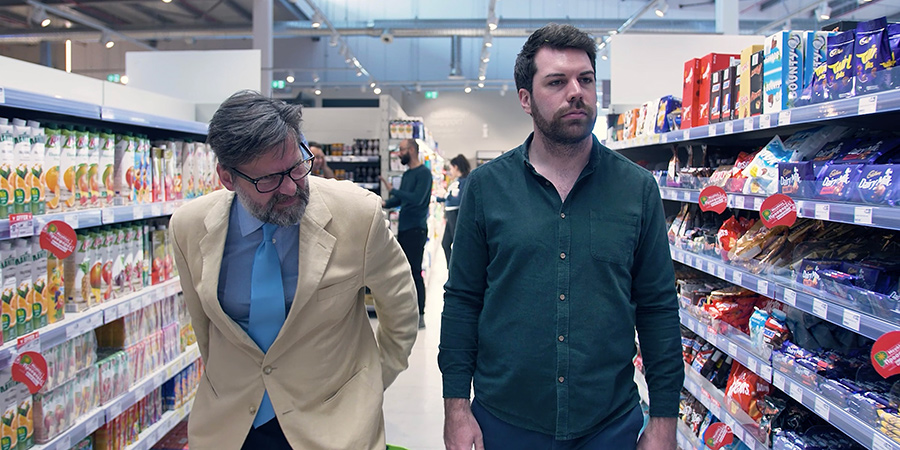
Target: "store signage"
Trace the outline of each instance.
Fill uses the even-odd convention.
[[[892,331],[883,335],[877,340],[873,346],[871,354],[871,360],[875,369],[882,377],[887,378],[893,375],[900,374],[900,331]]]
[[[17,214],[13,214],[9,215],[9,220],[10,238],[16,238],[33,236],[34,232],[33,219],[32,213],[21,213]]]
[[[438,91],[425,91],[425,98],[428,99],[437,99],[439,94],[438,95]]]
[[[40,345],[40,336],[39,332],[34,332],[17,339],[17,343],[16,348],[19,353],[14,362],[11,368],[12,379],[25,384],[31,394],[36,394],[43,386],[46,382],[47,378],[47,363],[43,356],[39,353]]]
[[[765,226],[771,228],[776,226],[783,225],[790,227],[794,224],[797,218],[797,210],[795,202],[789,196],[782,194],[774,194],[765,200],[760,207],[760,216]]]
[[[709,448],[713,450],[718,450],[727,445],[731,444],[733,441],[733,434],[730,428],[725,423],[719,422],[709,426],[704,434],[703,439],[704,444]]]
[[[107,77],[107,81],[115,83],[119,83],[121,80],[121,75],[119,74],[109,74]]]
[[[284,89],[285,87],[285,80],[273,80],[272,83],[272,88],[275,89]]]
[[[77,237],[73,228],[67,222],[55,220],[47,223],[41,231],[39,239],[41,248],[49,251],[59,259],[63,259],[71,255],[75,250],[77,242]]]
[[[727,194],[721,187],[715,186],[708,186],[701,191],[699,201],[700,209],[705,212],[708,211],[713,211],[720,214],[724,212],[727,206]]]

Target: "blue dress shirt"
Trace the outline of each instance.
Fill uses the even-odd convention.
[[[219,300],[224,312],[246,332],[249,326],[250,302],[250,284],[252,267],[255,253],[262,239],[263,233],[262,228],[263,222],[252,216],[241,204],[239,198],[235,196],[230,212],[228,229],[224,249],[217,291]],[[274,234],[275,244],[281,263],[282,280],[285,294],[285,313],[289,312],[296,290],[299,266],[299,224],[286,227],[279,227]]]

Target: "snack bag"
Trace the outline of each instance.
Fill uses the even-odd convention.
[[[760,151],[759,151],[747,167],[742,171],[742,175],[749,180],[744,185],[743,194],[759,194],[770,195],[776,193],[778,189],[777,181],[778,175],[778,164],[782,162],[786,162],[790,160],[792,152],[786,149],[781,141],[780,137],[776,136]]]
[[[889,24],[887,28],[888,41],[895,63],[894,67],[890,71],[892,75],[892,87],[896,88],[900,87],[900,69],[897,68],[900,62],[900,24]]]
[[[725,394],[726,398],[733,399],[753,420],[758,421],[762,418],[761,407],[760,403],[771,390],[769,383],[763,380],[754,373],[739,363],[735,362],[732,367],[732,371],[727,385]],[[730,411],[735,414],[738,411]],[[730,405],[731,409],[735,405]]]
[[[842,32],[828,38],[828,55],[826,76],[826,80],[828,92],[828,99],[833,100],[851,97],[854,95],[854,67],[852,63],[855,38],[855,32],[851,29],[850,31]]]
[[[854,70],[856,78],[856,95],[863,95],[889,89],[891,85],[891,75],[888,70],[896,64],[889,44],[886,18],[882,17],[867,22],[863,22],[857,25],[854,52]]]
[[[728,254],[734,247],[739,238],[752,226],[753,222],[745,218],[738,219],[732,216],[723,223],[717,234],[717,242],[720,255],[724,261],[729,261]]]

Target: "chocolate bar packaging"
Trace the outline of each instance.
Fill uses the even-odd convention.
[[[764,112],[768,114],[784,110],[796,106],[796,102],[802,92],[803,72],[803,33],[798,31],[781,31],[766,38],[765,43],[764,78]]]
[[[740,55],[711,53],[701,58],[700,68],[701,68],[699,108],[698,112],[698,122],[691,126],[704,125],[709,124],[710,104],[710,99],[712,75],[715,72],[729,67],[739,62]]]
[[[896,64],[889,44],[886,18],[881,18],[861,23],[857,26],[853,61],[856,80],[855,91],[856,95],[862,95],[890,89],[891,85],[891,74],[888,70]]]
[[[845,154],[834,159],[833,162],[837,164],[852,163],[856,163],[871,164],[879,161],[882,156],[889,155],[891,151],[900,146],[900,139],[896,138],[885,138],[881,139],[862,140],[857,143]]]
[[[829,37],[828,40],[828,54],[826,76],[827,99],[833,100],[851,97],[854,95],[854,82],[853,51],[855,39],[855,31],[845,31]]]
[[[897,189],[900,184],[897,180],[898,170],[900,170],[900,165],[892,164],[872,164],[864,166],[856,186],[858,198],[867,203],[880,204],[887,204],[893,206],[897,203]]]
[[[665,96],[660,99],[658,103],[658,109],[656,117],[656,123],[654,129],[655,133],[664,133],[672,130],[668,118],[671,113],[679,107],[681,106],[680,102],[672,96]]]
[[[764,109],[763,104],[763,80],[764,50],[751,55],[749,85],[749,115],[754,116],[762,114]]]
[[[682,129],[687,129],[697,125],[699,117],[698,116],[700,97],[701,73],[701,61],[698,57],[685,62],[684,68],[682,106]]]
[[[723,70],[721,92],[720,121],[732,120],[733,100],[733,82],[737,67],[730,67],[730,68]]]
[[[802,162],[778,162],[778,192],[795,197],[805,198],[810,196],[811,186],[814,184],[815,178],[812,161],[806,161]]]
[[[892,75],[892,88],[900,88],[900,68],[897,67],[900,66],[900,24],[889,24],[887,30],[889,46],[891,50],[895,63],[894,67],[891,71]]]
[[[764,50],[764,45],[752,45],[742,50],[738,72],[740,89],[737,98],[738,118],[743,118],[750,117],[751,75],[751,60],[752,56]],[[762,61],[760,61],[760,75],[761,73],[761,65]]]
[[[722,83],[722,78],[725,70],[720,70],[713,72],[710,84],[710,91],[709,112],[708,123],[714,123],[719,122],[721,118],[721,105]]]
[[[814,77],[814,70],[827,63],[827,37],[836,33],[821,31],[808,31],[803,33],[804,56],[803,83],[804,88],[811,85]]]
[[[855,21],[842,21],[834,23],[822,27],[822,31],[832,32],[835,33],[848,31],[855,30],[859,22]]]
[[[816,197],[822,199],[836,201],[843,201],[849,198],[860,175],[859,171],[863,165],[861,164],[833,164],[825,167],[819,175],[816,186]]]
[[[733,76],[731,101],[731,117],[734,121],[739,118],[739,101],[741,81],[740,69],[739,65],[732,68],[733,72]]]

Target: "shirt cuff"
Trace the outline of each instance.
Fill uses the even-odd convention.
[[[449,375],[445,374],[443,377],[443,398],[470,398],[472,377],[464,375]]]
[[[667,392],[653,392],[649,393],[650,403],[649,413],[650,417],[679,417],[680,390],[673,393]]]

